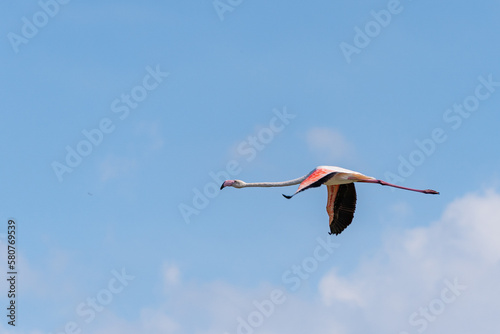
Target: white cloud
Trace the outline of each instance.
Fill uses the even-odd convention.
[[[155,151],[161,149],[164,145],[164,141],[163,136],[161,132],[159,123],[153,122],[142,121],[138,123],[135,129],[135,134],[139,137],[144,137],[140,143],[143,149],[148,152]]]
[[[140,312],[138,319],[132,320],[121,318],[114,313],[103,311],[100,315],[104,320],[98,323],[82,324],[80,328],[82,333],[105,334],[133,334],[138,333],[161,334],[175,334],[179,333],[179,325],[163,311],[158,309],[143,308]]]
[[[494,332],[500,329],[497,318],[500,307],[500,290],[497,285],[500,274],[500,195],[492,190],[481,193],[469,194],[452,202],[445,208],[441,218],[428,226],[388,232],[381,248],[358,264],[350,273],[342,274],[335,268],[319,280],[317,298],[306,297],[300,292],[287,291],[286,287],[263,284],[259,287],[246,289],[223,282],[200,282],[196,280],[185,281],[179,267],[167,260],[160,266],[163,301],[155,304],[137,305],[137,312],[130,320],[107,311],[100,314],[98,320],[87,328],[91,333],[188,333],[207,334],[238,333],[239,318],[247,320],[256,309],[255,302],[262,304],[274,289],[284,290],[286,301],[273,307],[272,314],[263,318],[262,325],[252,329],[254,333],[315,333],[319,334],[388,333],[396,334]]]
[[[308,130],[306,134],[306,139],[309,149],[316,154],[321,155],[325,161],[332,160],[332,161],[354,157],[354,147],[344,136],[341,132],[333,129],[322,127],[315,127]]]
[[[486,311],[500,309],[500,290],[496,288],[500,271],[500,194],[491,191],[480,194],[469,194],[449,204],[440,219],[429,226],[394,233],[386,238],[383,249],[361,264],[350,275],[342,276],[333,271],[323,277],[319,285],[319,291],[324,305],[340,312],[346,324],[353,322],[363,323],[366,329],[371,328],[372,333],[398,332],[419,333],[427,330],[434,332],[473,332],[480,332],[500,328],[493,312]],[[355,312],[342,312],[342,305],[352,305],[353,300],[357,306]],[[457,298],[450,292],[442,292],[450,285],[459,286]]]
[[[151,309],[143,309],[141,312],[141,322],[142,326],[141,331],[143,333],[175,333],[179,330],[179,325],[169,316],[163,312],[159,310]]]
[[[113,156],[108,156],[100,165],[100,169],[101,181],[107,181],[114,178],[121,177],[128,175],[137,168],[137,161],[134,159],[130,159],[121,157]]]
[[[164,284],[166,288],[170,288],[171,287],[179,284],[180,282],[180,271],[178,267],[176,265],[170,264],[165,263],[163,266],[163,274]]]
[[[143,163],[145,158],[164,147],[164,140],[158,123],[142,121],[137,124],[134,129],[134,136],[128,146],[127,155],[119,156],[112,154],[105,157],[99,164],[99,169],[101,181],[107,181],[116,178],[126,177],[129,176],[140,168]]]
[[[323,301],[327,306],[331,306],[335,301],[339,301],[347,303],[352,305],[359,306],[364,306],[365,301],[362,295],[360,294],[361,290],[359,289],[358,282],[351,282],[346,279],[341,277],[334,272],[324,278],[320,283],[319,289],[321,292],[321,296]]]

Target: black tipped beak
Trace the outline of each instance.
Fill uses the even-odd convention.
[[[220,188],[221,191],[225,186],[224,185],[224,184],[225,183],[223,183]]]
[[[283,196],[284,197],[288,199],[290,199],[294,196],[292,195],[288,195],[282,194]]]

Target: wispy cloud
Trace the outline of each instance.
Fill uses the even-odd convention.
[[[100,167],[100,178],[102,182],[119,177],[127,176],[136,169],[138,164],[136,159],[114,156],[116,155],[110,155],[101,162]]]
[[[165,143],[163,135],[161,132],[159,124],[154,122],[140,121],[135,127],[133,131],[133,137],[128,146],[128,153],[120,155],[114,154],[110,154],[103,159],[99,166],[100,176],[101,181],[105,182],[112,179],[129,176],[141,167],[140,166],[144,159],[153,153],[163,148]]]
[[[141,312],[141,332],[154,333],[178,333],[179,325],[168,315],[160,310],[150,309],[143,309]]]
[[[474,301],[481,302],[481,309],[500,309],[500,293],[494,288],[500,269],[497,264],[500,259],[500,225],[497,220],[500,215],[500,194],[491,191],[480,194],[469,194],[449,204],[440,219],[434,222],[428,227],[400,231],[388,236],[382,249],[357,267],[353,272],[347,275],[340,275],[334,270],[323,277],[319,285],[319,292],[325,306],[330,307],[343,313],[346,322],[366,320],[365,327],[379,328],[374,332],[420,333],[429,327],[444,329],[448,332],[483,331],[490,326],[499,329],[495,317],[479,310],[473,306]],[[343,305],[352,306],[354,300],[357,312],[342,312]],[[453,317],[440,315],[446,312],[453,313]]]
[[[162,271],[164,285],[167,290],[172,287],[178,285],[180,282],[180,269],[174,264],[164,263],[163,268],[163,273]]]
[[[344,302],[356,306],[364,306],[365,302],[365,297],[361,295],[361,290],[356,282],[352,282],[345,278],[338,275],[334,271],[322,279],[319,288],[324,305],[330,306],[336,302]]]
[[[497,279],[500,275],[500,225],[497,220],[500,215],[500,194],[494,191],[465,195],[446,206],[441,217],[428,226],[390,232],[380,249],[355,266],[349,274],[340,273],[335,267],[320,279],[316,297],[309,298],[299,293],[288,294],[286,302],[266,320],[259,332],[270,333],[283,331],[289,333],[303,333],[308,331],[320,334],[333,333],[421,333],[428,329],[432,332],[485,332],[489,329],[499,329],[496,313],[483,311],[500,309],[500,293],[497,287]],[[159,333],[232,333],[238,330],[239,318],[254,312],[254,301],[263,301],[276,286],[264,284],[256,288],[243,288],[223,282],[202,282],[184,279],[180,268],[170,260],[165,260],[159,269],[164,301],[142,306],[137,316],[132,319],[120,318],[110,312],[102,313],[102,321],[91,325],[88,329],[95,333],[134,333],[138,332]],[[300,325],[291,324],[289,319],[295,319]]]
[[[147,153],[158,150],[164,147],[165,142],[164,141],[163,135],[161,132],[159,123],[153,122],[142,121],[135,127],[135,134],[143,138],[142,142],[143,150]]]
[[[354,145],[350,143],[340,131],[334,129],[323,127],[315,127],[309,129],[306,134],[306,139],[309,149],[315,154],[322,157],[326,161],[335,161],[352,158],[354,155]]]

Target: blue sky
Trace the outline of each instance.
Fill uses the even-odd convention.
[[[305,333],[431,333],[498,328],[494,312],[500,305],[495,278],[499,273],[500,157],[498,145],[500,90],[499,4],[495,1],[449,4],[426,1],[325,2],[249,1],[238,0],[163,2],[40,0],[2,3],[0,17],[2,65],[0,69],[1,139],[3,162],[0,166],[2,213],[0,235],[3,275],[6,275],[7,221],[12,218],[17,222],[18,293],[16,327],[9,326],[3,314],[0,333]],[[280,193],[292,194],[296,188],[216,190],[226,176],[247,181],[283,181],[304,175],[319,165],[341,166],[406,186],[439,190],[437,197],[365,184],[357,185],[358,205],[353,223],[340,236],[329,236],[325,187],[310,190],[286,201]],[[0,282],[2,309],[8,304],[6,279]]]

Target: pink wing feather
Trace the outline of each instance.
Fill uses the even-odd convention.
[[[300,184],[298,190],[297,188],[297,192],[299,192],[310,186],[321,179],[322,178],[332,173],[333,173],[333,171],[323,168],[317,168],[303,181]]]
[[[317,168],[311,172],[300,184],[296,192],[292,195],[285,195],[283,194],[284,197],[289,198],[293,197],[293,196],[302,191],[311,187],[316,187],[322,185],[316,182],[320,181],[327,176],[333,173],[336,173],[336,171],[325,168]]]

